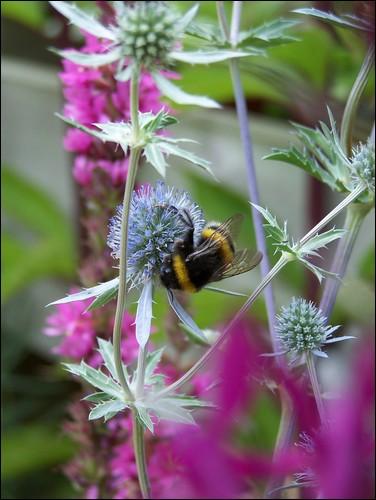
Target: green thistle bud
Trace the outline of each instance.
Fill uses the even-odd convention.
[[[352,171],[352,175],[354,183],[358,184],[359,180],[367,185],[369,191],[375,194],[375,144],[369,140],[367,144],[359,144],[353,151],[353,156],[351,161]]]
[[[277,318],[276,331],[282,346],[285,352],[289,352],[297,357],[302,354],[309,352],[322,357],[327,357],[325,353],[321,351],[321,347],[326,344],[346,339],[351,337],[341,337],[333,339],[329,338],[332,334],[339,326],[332,327],[326,325],[327,319],[318,308],[313,303],[301,298],[297,299],[293,298],[290,304],[286,307],[282,307],[282,312]]]
[[[168,55],[173,49],[178,37],[174,30],[174,26],[178,17],[164,2],[152,1],[148,2],[144,1],[136,1],[133,5],[126,8],[122,16],[118,20],[123,49],[125,55],[134,59],[139,65],[149,69],[155,66],[165,66],[168,62]]]

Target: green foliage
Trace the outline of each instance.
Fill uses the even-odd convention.
[[[33,29],[42,29],[45,21],[45,16],[47,9],[46,2],[36,1],[5,1],[7,0],[1,2],[1,14],[5,17],[21,23]]]
[[[34,280],[46,277],[61,277],[72,279],[75,273],[76,255],[72,228],[67,218],[53,199],[39,188],[24,179],[9,167],[2,167],[2,207],[4,216],[7,222],[2,234],[2,267],[3,271],[2,288],[2,301],[7,300]],[[23,228],[24,238],[15,235],[12,226]]]
[[[365,31],[372,31],[372,27],[368,19],[363,19],[353,15],[345,14],[341,16],[337,16],[330,12],[322,11],[318,9],[312,8],[303,8],[299,9],[295,9],[293,12],[313,17],[319,19],[328,23],[334,26],[342,28],[350,28]]]
[[[331,128],[321,121],[319,128],[314,129],[297,124],[293,124],[296,131],[297,138],[301,141],[303,148],[300,150],[293,146],[288,149],[283,149],[273,148],[271,154],[267,155],[264,159],[270,159],[282,161],[296,166],[304,170],[322,182],[326,183],[331,189],[344,192],[352,190],[351,173],[351,164],[341,146],[333,117],[329,109],[328,110]]]
[[[67,460],[73,455],[75,448],[71,441],[58,432],[58,429],[50,425],[34,424],[28,424],[21,428],[19,427],[3,435],[2,440],[2,479],[15,478],[23,474],[47,467],[50,468]]]

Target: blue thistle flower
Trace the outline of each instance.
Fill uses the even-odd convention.
[[[163,182],[159,181],[155,186],[143,186],[137,191],[133,192],[130,209],[128,237],[128,253],[127,274],[132,286],[137,286],[151,279],[158,277],[161,265],[165,256],[171,253],[174,241],[178,238],[183,237],[187,229],[183,219],[179,213],[183,210],[187,211],[195,227],[195,238],[198,237],[205,223],[202,210],[191,198],[187,192],[166,186]],[[120,248],[122,205],[118,205],[115,216],[110,220],[107,244],[112,250],[113,258],[119,258]]]
[[[326,326],[327,319],[323,314],[313,303],[301,298],[296,299],[295,296],[287,307],[282,307],[282,312],[277,318],[276,331],[284,351],[293,354],[294,359],[309,352],[320,357],[327,357],[327,355],[320,349],[326,344],[348,339],[353,337],[347,336],[331,338],[332,335],[340,326]]]
[[[375,145],[371,140],[366,144],[360,143],[353,151],[353,156],[351,162],[352,174],[354,183],[358,185],[359,180],[364,182],[367,186],[368,190],[374,195],[375,191]]]

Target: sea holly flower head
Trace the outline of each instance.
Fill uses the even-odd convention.
[[[117,21],[119,26],[119,37],[122,41],[123,54],[131,58],[135,63],[148,69],[158,66],[166,67],[168,64],[168,54],[172,51],[174,46],[178,41],[182,34],[178,24],[179,17],[177,13],[163,2],[155,1],[146,2],[142,1],[124,7],[117,8],[118,17]]]
[[[352,176],[355,186],[362,182],[366,185],[369,192],[374,198],[375,190],[375,144],[370,140],[365,144],[361,143],[353,149],[353,155],[351,160]]]
[[[72,50],[54,51],[66,59],[83,66],[98,68],[115,62],[118,68],[115,77],[118,81],[127,81],[143,69],[149,71],[156,85],[165,96],[180,104],[193,104],[217,109],[220,105],[208,97],[188,94],[173,84],[159,70],[168,68],[178,61],[194,64],[206,64],[250,55],[248,52],[236,49],[215,49],[209,45],[206,50],[192,51],[183,51],[181,42],[198,9],[197,3],[183,15],[175,12],[169,2],[154,1],[150,2],[138,1],[127,5],[119,1],[112,2],[115,12],[115,23],[107,26],[71,3],[60,1],[50,1],[51,5],[69,20],[73,24],[85,32],[91,34],[104,41],[103,48],[100,52],[87,54]]]
[[[202,210],[191,198],[187,192],[166,186],[163,182],[158,182],[155,187],[149,185],[141,187],[138,191],[134,191],[131,202],[128,238],[128,275],[133,284],[137,285],[157,276],[163,260],[171,251],[175,240],[183,237],[187,229],[187,225],[182,214],[186,212],[194,224],[196,238],[202,229],[205,223]],[[113,257],[119,259],[120,250],[122,205],[119,205],[115,215],[111,220],[109,226],[108,245],[112,250]]]
[[[347,336],[331,338],[333,334],[340,326],[328,326],[326,317],[323,314],[313,303],[301,298],[294,297],[291,302],[287,307],[282,307],[281,314],[277,316],[276,331],[284,352],[291,353],[295,359],[302,355],[310,353],[320,357],[328,357],[322,350],[322,347],[327,344],[354,337]]]

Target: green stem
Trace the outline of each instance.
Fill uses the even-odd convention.
[[[113,333],[114,355],[114,360],[117,376],[127,397],[132,400],[134,399],[128,383],[128,375],[126,371],[124,372],[121,356],[121,329],[122,321],[126,306],[127,282],[127,247],[128,235],[129,215],[131,199],[137,174],[138,164],[141,152],[139,146],[131,149],[127,180],[124,194],[121,224],[121,236],[119,266],[119,286]],[[139,101],[139,94],[138,90],[139,78],[139,74],[136,70],[132,76],[131,82],[130,97],[132,126],[135,142],[137,142],[139,131],[138,113]]]
[[[229,332],[233,326],[240,318],[257,298],[263,290],[285,265],[289,262],[289,258],[283,255],[269,273],[262,281],[246,302],[226,327],[222,334],[210,348],[196,363],[193,367],[189,370],[179,379],[169,386],[163,389],[158,393],[158,397],[161,397],[176,391],[178,389],[191,379],[201,367],[205,365],[207,362],[227,338]]]
[[[326,417],[325,410],[322,398],[320,389],[314,360],[311,352],[306,352],[306,362],[311,383],[316,403],[320,418],[322,424],[326,424]]]
[[[295,429],[296,421],[296,417],[293,410],[293,405],[290,396],[284,387],[280,385],[279,390],[281,398],[281,417],[277,436],[273,454],[273,462],[276,463],[280,456],[287,448],[291,443]],[[265,492],[264,498],[279,498],[280,492],[279,488],[284,480],[280,477],[273,477],[268,483]]]
[[[138,146],[131,147],[128,175],[124,195],[121,225],[121,234],[119,268],[119,287],[113,334],[114,354],[114,361],[118,378],[128,399],[134,400],[134,396],[131,391],[128,382],[128,374],[124,371],[121,356],[121,328],[123,316],[126,309],[127,287],[127,248],[130,204],[137,174],[138,166],[142,148]],[[133,426],[133,443],[139,482],[143,498],[150,498],[150,491],[145,459],[144,432],[143,426],[138,420],[136,416],[136,410],[132,410]],[[134,144],[138,143],[140,129],[139,124],[138,112],[139,104],[139,73],[136,69],[132,76],[130,87],[131,120],[132,126]]]
[[[320,303],[320,308],[325,317],[329,320],[331,314],[334,306],[339,289],[341,284],[341,280],[344,276],[346,272],[348,263],[358,234],[363,221],[371,207],[362,203],[353,203],[347,208],[344,226],[346,232],[339,242],[335,253],[330,271],[338,276],[338,278],[328,278],[325,283],[323,294]]]
[[[119,287],[113,333],[114,357],[114,361],[117,375],[120,382],[127,397],[132,400],[134,399],[128,384],[128,374],[124,369],[121,357],[121,327],[126,305],[126,285],[127,281],[126,273],[127,251],[127,241],[129,217],[129,207],[137,173],[138,161],[141,153],[140,149],[131,149],[130,160],[125,192],[124,194],[121,227],[120,260],[119,258]]]
[[[151,498],[151,493],[149,481],[146,466],[145,446],[144,437],[144,429],[142,424],[138,421],[136,410],[133,410],[132,413],[133,444],[136,462],[137,469],[140,488],[142,495],[142,499],[147,499]]]
[[[368,76],[374,61],[374,46],[373,44],[369,47],[366,55],[360,70],[349,95],[345,108],[342,120],[340,135],[342,146],[348,157],[351,157],[352,147],[352,132],[354,119],[359,101],[367,82]]]

